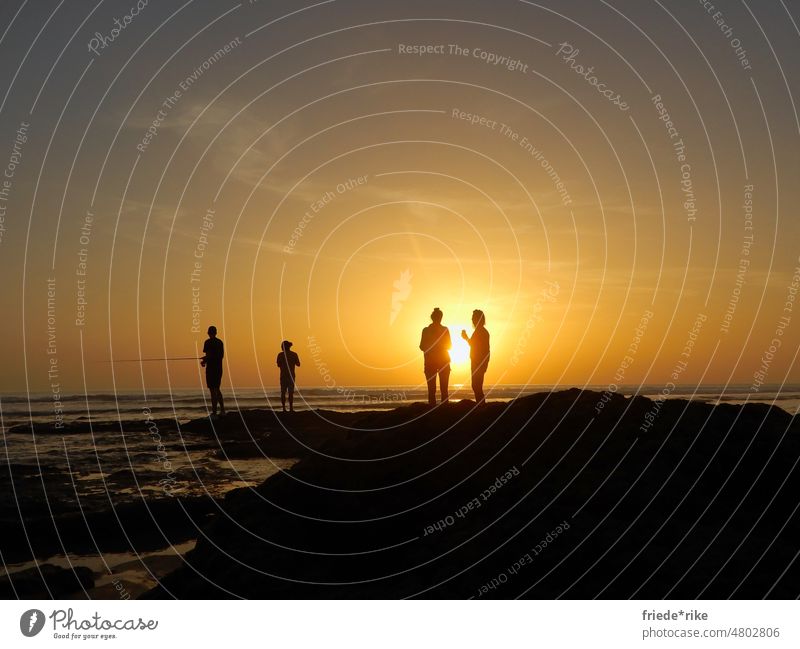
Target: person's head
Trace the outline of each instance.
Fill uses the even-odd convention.
[[[207,332],[210,338],[215,338],[217,334],[217,328],[213,325],[208,328]]]
[[[485,325],[485,316],[482,310],[477,309],[473,311],[472,318],[472,322],[475,327],[481,326]]]
[[[443,317],[443,312],[436,306],[430,316],[430,317],[433,322],[440,325]]]
[[[281,348],[284,352],[288,352],[289,351],[293,344],[292,342],[285,340],[281,343]]]

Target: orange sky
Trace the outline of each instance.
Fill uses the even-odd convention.
[[[769,43],[743,9],[731,6],[726,18],[747,48],[752,70],[745,69],[726,37],[700,7],[680,7],[673,13],[632,5],[625,16],[591,2],[560,10],[514,3],[501,10],[480,2],[411,3],[403,8],[341,2],[287,17],[295,4],[213,5],[166,21],[167,10],[149,5],[99,57],[85,50],[92,33],[109,31],[114,11],[94,14],[48,77],[56,57],[85,17],[76,15],[50,25],[37,60],[21,62],[15,39],[48,18],[44,8],[22,16],[5,47],[21,66],[2,111],[1,163],[11,154],[20,124],[30,123],[11,179],[0,249],[5,314],[3,391],[48,390],[54,361],[65,390],[127,388],[197,385],[197,369],[193,363],[108,365],[108,359],[194,355],[209,324],[215,324],[226,346],[225,386],[276,385],[274,359],[282,339],[291,339],[301,359],[300,385],[321,385],[323,365],[339,385],[408,385],[423,380],[419,335],[433,307],[441,307],[455,339],[475,308],[484,309],[493,345],[487,382],[553,384],[666,383],[679,371],[679,383],[750,383],[773,346],[765,383],[796,382],[800,316],[792,300],[800,281],[797,167],[798,122],[787,89],[800,83],[790,24],[774,9],[756,8]],[[624,98],[627,110],[606,98],[583,72],[591,65],[589,76]],[[446,46],[424,55],[401,52],[412,44]],[[467,365],[455,364],[453,382],[467,381]],[[48,279],[54,292],[48,315]]]

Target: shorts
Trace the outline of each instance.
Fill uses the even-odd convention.
[[[216,389],[220,388],[221,384],[222,374],[222,367],[214,367],[206,366],[206,384],[209,389]]]
[[[295,384],[295,377],[291,376],[285,376],[281,375],[280,380],[280,386],[282,390],[288,389],[290,390],[294,390]]]

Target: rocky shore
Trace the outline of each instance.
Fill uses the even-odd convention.
[[[317,412],[300,413],[275,429],[273,413],[251,414],[251,428],[272,430],[262,441],[248,442],[233,419],[215,427],[223,452],[270,452],[280,448],[303,459],[290,470],[273,476],[256,488],[231,490],[203,528],[183,567],[164,578],[146,597],[208,598],[231,597],[264,598],[514,598],[658,598],[797,597],[799,568],[795,559],[800,546],[796,515],[799,489],[800,425],[784,410],[759,404],[718,406],[681,400],[655,401],[569,389],[476,408],[469,400],[430,410],[421,403],[391,411],[322,416]]]
[[[0,597],[94,597],[261,598],[593,598],[797,597],[799,539],[796,516],[799,490],[800,424],[782,409],[759,404],[718,406],[681,400],[656,401],[588,391],[568,390],[534,395],[478,408],[470,400],[431,409],[421,403],[385,411],[340,413],[317,410],[286,414],[265,410],[236,411],[221,419],[199,419],[180,425],[181,443],[224,460],[255,462],[267,476],[284,457],[289,466],[254,487],[235,488],[222,497],[141,493],[120,503],[110,487],[89,506],[67,499],[64,475],[9,465],[0,470],[0,483],[6,496],[0,504],[0,553],[5,565],[36,561],[41,565],[0,577]],[[54,557],[117,557],[119,569],[78,561],[48,565]],[[129,487],[137,478],[120,471],[108,484]],[[174,421],[159,422],[165,438]]]

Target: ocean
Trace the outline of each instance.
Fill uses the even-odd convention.
[[[3,432],[14,426],[32,422],[42,424],[53,423],[58,415],[65,422],[144,422],[146,412],[153,419],[168,418],[183,422],[205,416],[210,408],[208,393],[192,389],[147,391],[127,391],[114,393],[62,394],[57,403],[51,393],[14,393],[0,396],[0,418]],[[405,386],[356,386],[339,389],[315,387],[299,389],[295,395],[295,408],[299,410],[318,409],[345,411],[388,409],[427,400],[425,385]],[[765,403],[779,407],[794,415],[800,410],[800,385],[763,386],[760,392],[752,393],[747,385],[705,385],[701,386],[680,386],[663,396],[673,399],[692,399],[713,403]],[[223,390],[228,410],[259,408],[280,408],[280,393],[272,388],[238,388]],[[495,385],[486,393],[489,400],[504,401],[531,394],[578,387],[599,391],[607,389],[607,385],[528,385]],[[664,392],[662,385],[621,385],[618,392],[626,396],[635,394],[655,399]],[[451,389],[451,399],[455,401],[473,396],[467,384],[455,384]]]
[[[180,429],[181,424],[207,415],[207,393],[186,389],[169,391],[101,393],[61,395],[57,404],[50,393],[4,395],[0,399],[4,462],[0,462],[0,488],[10,487],[11,475],[17,480],[37,482],[47,476],[64,490],[47,497],[80,499],[83,506],[108,507],[108,491],[113,489],[115,502],[143,495],[163,496],[164,476],[168,475],[178,494],[220,496],[232,488],[257,484],[273,473],[292,465],[290,460],[257,459],[233,460],[223,457],[208,439]],[[370,387],[356,386],[347,389],[303,388],[296,393],[295,406],[297,410],[320,409],[343,411],[386,409],[426,400],[425,386]],[[782,408],[794,416],[800,408],[800,386],[773,386],[753,395],[747,386],[706,386],[696,387],[682,386],[664,396],[716,403],[764,402]],[[245,388],[224,390],[228,410],[280,407],[279,391]],[[533,393],[564,389],[573,386],[529,385],[492,386],[488,400],[503,401]],[[655,397],[662,393],[663,386],[620,386],[619,393]],[[450,398],[457,400],[473,396],[466,385],[453,385]],[[53,426],[57,416],[69,427],[63,432]],[[152,421],[171,420],[172,426],[162,425],[153,428]],[[606,386],[582,386],[587,389],[603,390]],[[31,423],[38,425],[31,435]]]
[[[13,393],[0,396],[0,414],[3,432],[14,426],[32,422],[45,424],[55,422],[57,407],[64,422],[145,421],[144,412],[151,412],[151,418],[173,418],[181,422],[205,416],[210,408],[208,393],[192,389],[152,390],[151,391],[95,392],[84,394],[62,394],[58,405],[50,392]],[[345,411],[388,409],[428,400],[425,385],[405,386],[356,386],[338,389],[315,387],[298,389],[295,395],[295,408],[299,410],[318,409]],[[759,393],[752,393],[749,385],[705,385],[701,386],[680,386],[663,396],[673,399],[693,399],[711,403],[765,403],[779,407],[794,415],[800,410],[800,385],[764,386]],[[274,388],[238,388],[223,390],[228,410],[259,408],[280,408],[280,393]],[[578,387],[589,390],[604,391],[608,385],[528,385],[494,385],[487,393],[488,400],[503,401],[531,394]],[[664,390],[662,385],[621,385],[617,392],[627,396],[635,394],[652,398],[660,396]],[[456,384],[451,387],[451,399],[455,401],[473,397],[468,385]]]

